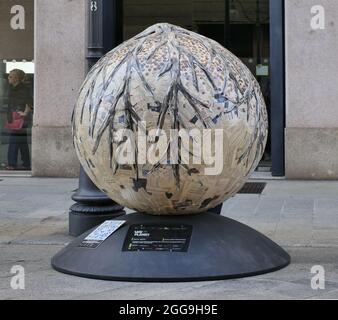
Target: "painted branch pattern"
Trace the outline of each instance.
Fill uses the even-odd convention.
[[[148,136],[148,143],[157,144],[161,130],[198,128],[203,129],[228,128],[229,134],[241,135],[241,143],[237,146],[231,144],[231,150],[237,150],[234,164],[229,157],[228,169],[235,165],[241,169],[240,177],[233,182],[222,196],[210,198],[210,206],[234,193],[257,165],[264,151],[267,133],[267,116],[263,98],[258,84],[248,69],[232,54],[213,40],[173,25],[162,23],[153,26],[117,47],[106,55],[92,68],[80,90],[80,95],[72,116],[74,144],[80,158],[86,158],[85,167],[89,174],[100,180],[98,169],[92,166],[89,160],[98,157],[98,151],[103,148],[109,150],[109,173],[118,180],[120,172],[129,168],[118,165],[115,159],[118,147],[127,142],[114,137],[118,129],[128,129],[136,135],[140,129]],[[156,193],[146,181],[170,167],[177,193],[186,185],[187,177],[198,177],[199,170],[183,164],[181,151],[181,141],[178,140],[178,163],[164,166],[162,161],[174,147],[169,140],[167,148],[160,161],[151,167],[143,168],[137,161],[139,152],[136,142],[132,141],[135,162],[130,169],[133,173],[133,187],[138,193],[144,189],[146,196]],[[175,191],[168,187],[165,193],[175,210],[183,210],[193,200],[187,199],[183,201],[175,199]],[[151,119],[151,126],[142,126],[147,117]],[[115,193],[121,193],[116,184],[111,182]],[[206,183],[204,178],[196,184],[204,188]],[[149,136],[149,131],[155,129],[156,133],[154,137]],[[193,151],[189,150],[189,155],[194,156]]]

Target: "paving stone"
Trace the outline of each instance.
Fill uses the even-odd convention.
[[[314,211],[314,200],[312,199],[307,199],[291,198],[286,200],[282,210],[282,215],[294,216],[298,214],[298,217],[300,213],[303,217],[312,216]]]
[[[334,214],[338,215],[338,199],[333,199],[327,198],[329,199],[315,199],[314,206],[314,210],[317,216],[318,215],[328,215]]]

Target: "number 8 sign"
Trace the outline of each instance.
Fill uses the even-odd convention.
[[[97,1],[91,1],[90,8],[90,9],[92,12],[96,12],[98,10],[98,6]]]

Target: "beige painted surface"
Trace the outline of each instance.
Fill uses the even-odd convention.
[[[71,114],[77,98],[78,92],[86,73],[86,0],[35,0],[35,60],[36,64],[35,87],[35,108],[33,132],[32,158],[33,176],[73,176],[77,174],[79,165],[71,141]]]

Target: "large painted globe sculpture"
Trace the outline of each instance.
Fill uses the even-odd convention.
[[[93,233],[107,232],[107,224],[100,225],[99,230],[89,230],[77,238],[53,257],[52,265],[57,271],[92,278],[126,281],[193,281],[225,279],[256,275],[278,270],[290,264],[290,256],[276,244],[256,231],[231,219],[207,212],[238,192],[261,159],[266,143],[268,126],[266,108],[258,83],[245,65],[231,53],[216,42],[197,34],[170,24],[156,24],[108,53],[91,69],[81,89],[73,115],[73,137],[77,154],[84,169],[93,182],[104,192],[118,203],[137,211],[122,218],[124,225],[102,242],[93,239]],[[121,222],[109,221],[110,226]]]
[[[268,129],[266,108],[259,84],[246,66],[230,52],[215,41],[173,25],[162,23],[152,26],[119,46],[104,56],[90,71],[81,89],[73,115],[73,135],[76,152],[84,169],[93,182],[112,199],[122,205],[140,212],[157,215],[184,215],[205,212],[223,202],[237,193],[257,166],[264,152]]]

